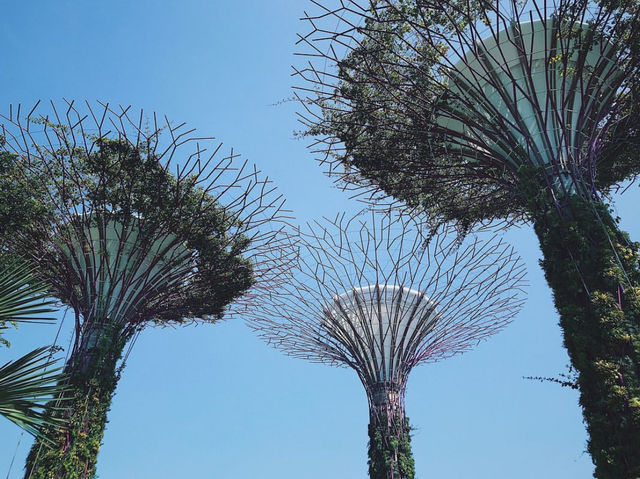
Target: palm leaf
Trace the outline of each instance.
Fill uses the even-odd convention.
[[[60,418],[53,417],[51,408],[46,407],[46,403],[64,391],[59,385],[64,377],[60,372],[61,368],[55,366],[56,360],[51,360],[50,348],[42,347],[0,367],[0,414],[24,429],[28,432],[45,440],[49,440],[41,431],[42,426],[62,426],[64,421]]]
[[[50,317],[41,315],[55,311],[50,306],[54,302],[48,299],[47,289],[45,285],[37,276],[35,269],[23,261],[12,258],[3,253],[0,257],[0,330],[8,322],[28,322],[50,320]]]
[[[59,427],[64,425],[63,420],[56,416],[54,409],[47,407],[47,402],[56,397],[60,397],[66,389],[60,385],[65,377],[60,372],[60,367],[55,366],[56,360],[51,359],[50,348],[42,347],[0,367],[0,414],[45,442],[51,444],[43,426]],[[0,254],[0,332],[7,327],[7,323],[28,322],[49,320],[52,318],[42,315],[55,311],[49,306],[53,303],[48,298],[46,286],[37,277],[35,269],[24,262],[4,254]],[[0,343],[9,344],[0,337]]]

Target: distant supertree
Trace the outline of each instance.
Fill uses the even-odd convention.
[[[299,263],[286,283],[249,315],[251,324],[269,343],[295,357],[353,368],[365,387],[369,405],[369,475],[375,479],[414,478],[414,463],[410,446],[410,426],[405,415],[404,396],[409,373],[417,364],[436,361],[465,351],[504,326],[520,310],[524,269],[511,248],[498,240],[482,241],[471,237],[462,245],[445,230],[425,236],[421,225],[415,221],[390,214],[372,214],[370,221],[339,216],[335,220],[314,223],[301,233]]]
[[[22,184],[25,194],[17,202],[12,214],[28,217],[18,229],[11,213],[3,218],[3,247],[34,262],[53,294],[73,311],[75,318],[74,345],[65,369],[70,390],[56,401],[71,424],[68,431],[49,430],[56,448],[43,448],[40,440],[34,444],[27,462],[26,478],[92,478],[95,474],[97,457],[111,401],[122,367],[121,361],[126,345],[130,347],[137,333],[150,324],[182,324],[197,320],[213,322],[246,307],[274,286],[291,256],[284,225],[283,201],[267,178],[262,178],[254,166],[234,155],[220,156],[221,144],[196,136],[182,124],[160,123],[155,115],[147,121],[141,111],[133,116],[129,108],[111,108],[108,104],[76,106],[72,101],[47,108],[35,107],[24,117],[19,108],[3,118],[4,149],[14,161],[13,174],[0,177],[0,189]]]
[[[607,1],[557,0],[474,2],[459,0],[347,0],[317,3],[320,13],[306,17],[311,31],[301,36],[310,62],[299,69],[306,134],[318,137],[315,147],[341,184],[367,200],[382,191],[425,211],[436,222],[454,221],[465,227],[496,220],[533,223],[544,257],[542,264],[559,312],[564,341],[575,370],[597,476],[603,479],[640,478],[640,275],[638,246],[620,229],[605,200],[621,181],[634,178],[640,171],[640,4],[637,0]]]

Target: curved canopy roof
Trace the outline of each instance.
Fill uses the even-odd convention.
[[[80,295],[78,299],[83,302],[84,315],[91,315],[99,322],[105,321],[126,322],[149,301],[176,282],[181,281],[191,270],[191,253],[174,234],[155,229],[149,234],[142,233],[145,227],[143,219],[133,215],[129,221],[122,221],[109,214],[91,214],[85,217],[77,215],[58,233],[61,253],[68,257],[80,284]]]
[[[402,370],[402,362],[408,360],[422,339],[432,331],[438,318],[434,305],[422,292],[396,285],[384,285],[377,284],[354,288],[334,298],[332,304],[325,309],[325,325],[330,335],[360,356],[361,361],[366,362],[371,375],[381,382],[392,382],[397,379],[397,373]]]
[[[616,52],[612,45],[583,24],[562,26],[558,20],[552,17],[532,22],[514,22],[503,30],[491,34],[460,53],[461,58],[448,69],[449,85],[448,97],[437,119],[437,124],[450,140],[449,147],[471,161],[478,155],[492,156],[504,162],[517,161],[518,156],[526,155],[528,162],[541,166],[550,164],[566,165],[584,152],[587,140],[593,133],[602,116],[602,109],[612,99],[619,70],[616,65]]]

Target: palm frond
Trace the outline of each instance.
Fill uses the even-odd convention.
[[[55,311],[51,306],[54,302],[49,299],[46,286],[37,276],[35,269],[25,262],[2,254],[0,258],[0,329],[4,329],[6,323],[42,321],[51,320],[46,314]]]
[[[0,367],[0,414],[35,436],[48,440],[41,430],[42,426],[49,426],[58,427],[64,424],[63,419],[56,416],[51,408],[47,406],[47,402],[60,395],[65,389],[60,386],[65,375],[60,373],[61,368],[56,365],[57,359],[51,360],[50,347],[41,347],[13,361],[7,363]]]
[[[51,443],[42,426],[60,427],[64,424],[63,420],[55,415],[53,410],[46,403],[55,397],[61,396],[65,389],[58,385],[63,382],[64,375],[60,374],[60,367],[55,366],[56,360],[51,360],[50,347],[41,347],[15,360],[0,366],[0,414],[35,436],[41,438],[46,442]],[[7,254],[0,254],[0,332],[7,327],[7,323],[44,321],[53,319],[45,314],[54,312],[45,284],[37,277],[37,271],[28,264]],[[0,337],[0,343],[9,344]]]

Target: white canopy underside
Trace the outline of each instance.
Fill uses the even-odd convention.
[[[448,144],[451,150],[461,152],[470,161],[474,160],[474,152],[505,159],[524,154],[536,164],[565,164],[580,154],[586,140],[602,116],[601,107],[612,98],[617,74],[615,51],[610,44],[602,40],[595,40],[588,51],[582,53],[584,60],[582,66],[575,36],[571,40],[558,33],[558,21],[551,18],[546,20],[516,24],[477,43],[475,52],[470,51],[450,69],[449,88],[453,98],[439,116],[437,123],[456,138]],[[464,100],[456,102],[456,96]],[[481,129],[489,129],[490,135]]]
[[[60,249],[72,265],[80,283],[80,294],[85,297],[79,298],[90,309],[86,314],[93,316],[93,321],[125,322],[134,315],[155,293],[181,281],[190,270],[189,265],[190,251],[172,234],[162,234],[158,239],[151,241],[143,241],[137,219],[125,225],[115,220],[103,218],[104,226],[98,227],[95,220],[91,222],[92,226],[85,224],[74,224],[65,231],[65,241],[61,241]]]
[[[435,325],[437,318],[434,304],[419,291],[395,285],[369,285],[362,287],[358,287],[333,298],[332,304],[325,309],[324,323],[329,335],[339,342],[355,357],[357,362],[363,362],[370,376],[380,382],[394,381],[401,368],[403,361],[410,360],[416,348]]]

